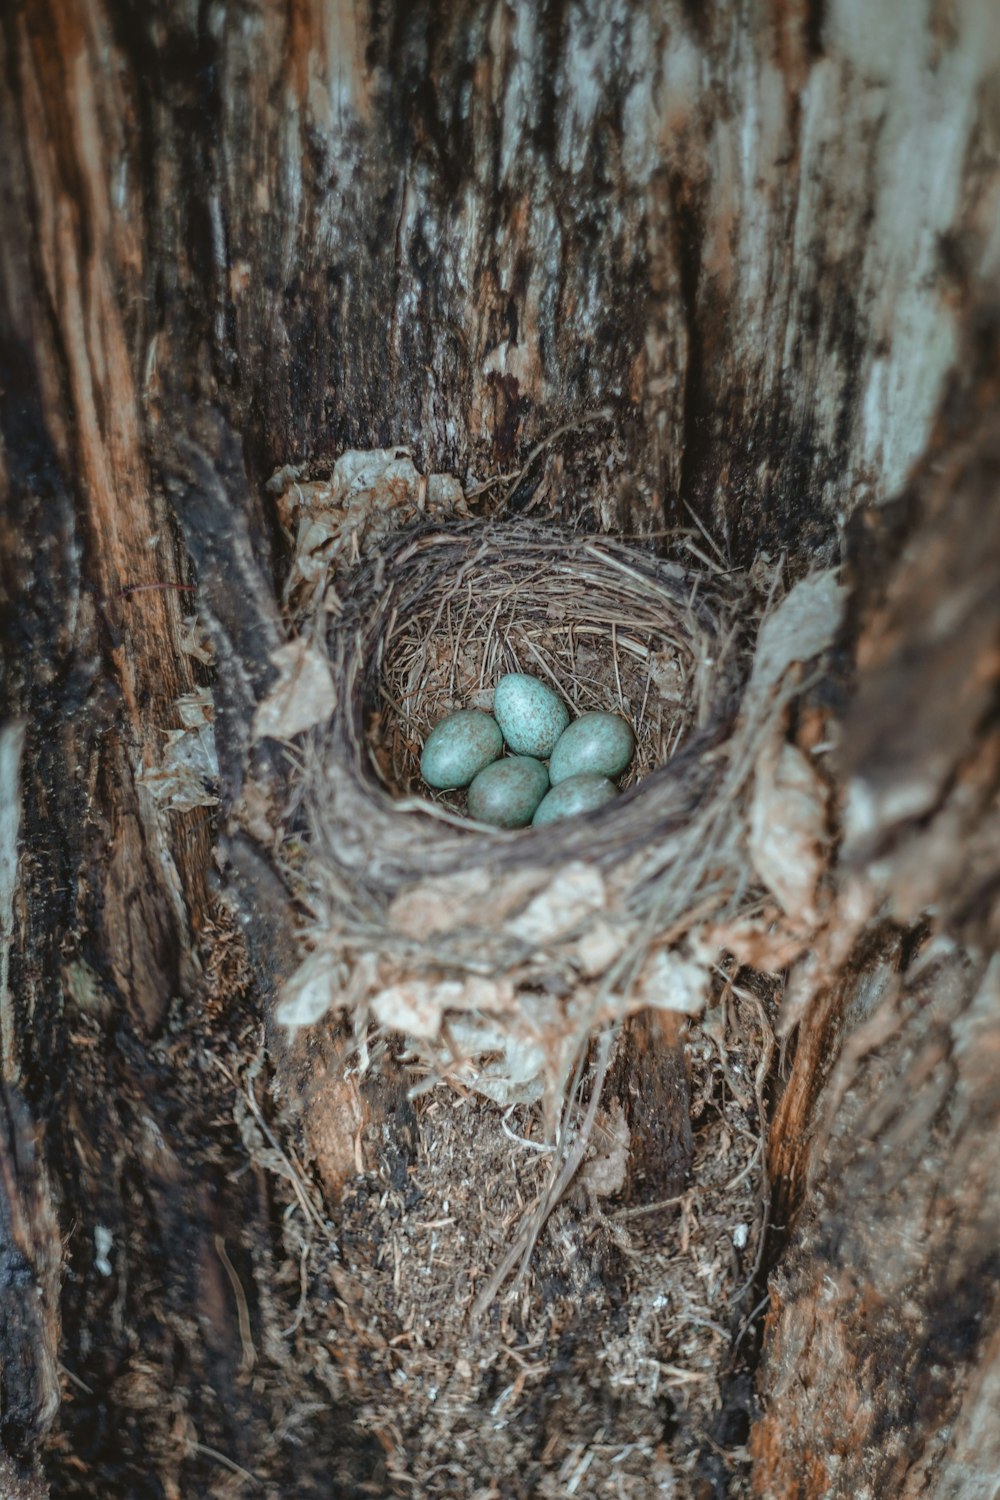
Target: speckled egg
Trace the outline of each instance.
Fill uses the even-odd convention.
[[[613,782],[605,776],[593,773],[584,773],[567,778],[548,792],[538,806],[532,819],[533,826],[539,826],[600,808],[619,794]]]
[[[632,729],[625,719],[617,715],[604,712],[587,712],[569,724],[552,751],[549,771],[551,784],[555,786],[570,777],[591,773],[611,778],[621,775],[627,767],[635,751],[635,739]]]
[[[544,759],[548,757],[569,722],[569,712],[567,706],[553,689],[535,677],[520,673],[510,673],[501,678],[495,690],[493,711],[508,746],[514,753]]]
[[[468,786],[481,771],[502,754],[503,740],[499,725],[491,715],[479,710],[461,710],[444,717],[431,731],[423,747],[420,764],[421,775],[426,783],[435,789],[446,790]]]
[[[547,769],[538,759],[526,756],[512,756],[497,761],[482,770],[469,787],[468,810],[471,819],[501,828],[512,829],[528,826],[549,785]]]

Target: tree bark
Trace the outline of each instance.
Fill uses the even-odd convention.
[[[321,1234],[331,1233],[356,1140],[378,1129],[403,1161],[413,1116],[401,1078],[356,1087],[339,1072],[336,1038],[322,1042],[322,1068],[272,1026],[272,994],[289,967],[290,904],[261,851],[233,831],[254,708],[272,683],[284,546],[266,480],[285,464],[321,467],[347,447],[409,446],[420,471],[456,473],[468,489],[516,476],[507,504],[660,545],[668,532],[739,567],[786,552],[790,574],[843,558],[852,595],[838,673],[808,699],[835,726],[842,833],[833,921],[817,956],[789,975],[785,1006],[790,1062],[769,1134],[770,1234],[755,1290],[771,1297],[761,1366],[752,1336],[733,1360],[734,1401],[753,1419],[751,1479],[741,1477],[739,1436],[707,1435],[693,1494],[985,1496],[1000,1462],[986,1418],[998,1384],[996,1027],[998,680],[997,329],[1000,324],[1000,22],[991,0],[930,3],[901,23],[892,2],[696,6],[678,0],[350,5],[331,0],[135,4],[133,0],[13,0],[2,15],[0,313],[3,683],[0,764],[0,1028],[6,1095],[0,1143],[0,1473],[11,1496],[130,1495],[395,1493],[378,1437],[358,1422],[324,1348],[296,1358],[277,1333],[294,1315],[300,1277],[278,1223],[292,1173]],[[148,786],[183,697],[209,688],[215,705],[220,805],[168,813]],[[666,1121],[662,1184],[671,1191],[691,1149],[678,1039],[645,1036],[630,1067]],[[194,602],[215,654],[210,671],[189,631]],[[497,1494],[526,1494],[514,1472],[497,1475]],[[256,912],[241,930],[231,893]]]

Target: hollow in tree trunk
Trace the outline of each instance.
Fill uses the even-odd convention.
[[[292,901],[235,817],[251,752],[281,773],[276,749],[250,750],[253,710],[271,686],[287,552],[268,478],[289,464],[321,474],[343,450],[406,446],[421,474],[445,473],[507,506],[662,548],[679,534],[726,568],[842,566],[850,603],[838,659],[787,731],[803,745],[819,723],[832,743],[834,914],[818,945],[784,977],[782,1066],[768,1078],[766,1231],[751,1279],[758,1318],[727,1323],[716,1424],[692,1431],[681,1400],[628,1494],[984,1497],[1000,1475],[998,1266],[998,769],[1000,21],[991,0],[924,6],[901,20],[892,2],[698,7],[683,3],[405,4],[12,0],[2,15],[0,322],[3,680],[0,738],[0,1038],[6,1088],[0,1125],[0,1469],[7,1495],[402,1494],[405,1446],[367,1411],[363,1296],[329,1247],[375,1222],[357,1183],[404,1192],[420,1129],[403,1073],[346,1078],[332,1033],[317,1042],[311,1068],[273,1022],[275,992],[294,964]],[[554,1348],[530,1400],[536,1447],[527,1470],[506,1446],[453,1451],[441,1495],[589,1493],[619,1416],[572,1460],[559,1447],[570,1353]],[[631,1109],[636,1152],[670,1164],[659,1190],[682,1189],[691,1146],[682,1034],[639,1022],[611,1081]],[[211,701],[219,759],[218,799],[171,812],[149,784],[182,713]],[[301,1261],[290,1253],[285,1209],[312,1227]],[[590,1268],[606,1294],[616,1275],[610,1250]]]

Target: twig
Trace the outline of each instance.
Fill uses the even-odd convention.
[[[215,1233],[214,1240],[215,1250],[225,1270],[231,1285],[237,1305],[238,1324],[242,1350],[240,1372],[248,1376],[253,1370],[256,1363],[256,1351],[253,1342],[248,1303],[243,1286],[228,1254],[223,1236]]]
[[[196,1440],[190,1442],[191,1449],[213,1460],[232,1473],[255,1484],[261,1483],[257,1476],[215,1448]]]
[[[568,433],[598,422],[610,420],[612,415],[610,408],[603,408],[561,425],[535,446],[509,486],[504,498],[507,503],[519,486],[536,459],[551,446],[560,437]],[[524,509],[523,514],[527,515],[534,509],[535,501],[534,496],[531,501]]]

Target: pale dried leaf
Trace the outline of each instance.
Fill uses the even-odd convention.
[[[179,646],[180,650],[203,665],[210,665],[214,659],[214,647],[206,628],[197,615],[184,620]]]
[[[303,594],[312,599],[306,610],[319,602],[333,569],[343,561],[354,562],[371,551],[402,520],[422,514],[467,516],[468,510],[460,481],[452,475],[441,473],[424,477],[418,473],[408,449],[397,447],[373,450],[349,450],[341,455],[329,480],[301,482],[295,469],[277,472],[268,487],[279,489],[278,512],[285,530],[294,540],[294,556],[285,595],[303,604]]]
[[[214,722],[214,704],[211,692],[207,687],[201,687],[181,696],[175,704],[184,729],[199,729]]]
[[[505,1012],[513,1007],[515,991],[512,983],[507,979],[495,980],[477,976],[469,976],[458,980],[433,980],[411,979],[384,988],[373,997],[371,1004],[372,1015],[382,1024],[410,1035],[430,1039],[436,1038],[439,1033],[443,1016],[448,1013],[475,1010],[491,1012]]]
[[[544,1087],[543,1081],[550,1064],[548,1049],[539,1036],[520,1034],[490,1023],[479,1017],[461,1017],[448,1023],[452,1043],[468,1061],[455,1070],[471,1088],[501,1105],[532,1102],[542,1097]]]
[[[289,463],[277,469],[266,482],[265,489],[271,494],[281,494],[305,472],[305,466],[301,464],[293,464]]]
[[[507,927],[513,935],[530,944],[553,940],[570,931],[606,905],[607,895],[604,879],[596,866],[575,860],[561,869],[551,881]]]
[[[598,916],[588,925],[587,929],[575,943],[572,950],[574,962],[581,973],[588,977],[596,977],[606,972],[610,967],[625,951],[636,934],[636,924],[627,924],[622,921],[612,922],[604,917]]]
[[[669,1010],[691,1015],[699,1014],[704,1009],[709,989],[710,973],[707,965],[676,950],[660,949],[650,956],[632,987],[629,998],[630,1009],[640,1009],[646,1007]]]
[[[157,802],[177,812],[216,805],[219,770],[214,734],[214,708],[210,689],[201,688],[181,696],[175,705],[183,727],[168,732],[160,764],[144,768],[138,779],[150,792]]]
[[[320,948],[308,956],[298,967],[283,987],[274,1015],[279,1023],[293,1029],[312,1024],[321,1018],[337,1003],[343,992],[343,966],[329,949]]]
[[[469,514],[462,485],[455,476],[445,473],[434,473],[427,476],[426,497],[427,509],[432,513],[442,511],[463,516]]]
[[[266,737],[282,740],[290,739],[302,731],[328,719],[336,706],[336,696],[328,660],[313,644],[301,637],[287,643],[271,654],[270,660],[279,672],[278,682],[269,694],[257,707],[252,725],[252,740],[256,742]]]
[[[452,875],[432,878],[405,889],[394,899],[388,910],[388,921],[393,928],[407,936],[419,939],[464,927],[495,926],[536,892],[547,874],[537,869],[516,870],[499,882],[490,870],[479,868]]]
[[[835,569],[810,575],[795,586],[763,622],[757,639],[754,662],[747,694],[748,704],[768,695],[793,663],[809,661],[832,645],[841,621],[847,592],[838,582]]]
[[[402,446],[388,449],[364,450],[347,450],[336,461],[332,481],[332,488],[339,503],[354,504],[360,499],[366,502],[371,492],[378,492],[384,501],[410,499],[415,505],[421,479],[413,463],[409,450]]]
[[[826,789],[804,754],[791,743],[769,744],[758,757],[749,816],[749,849],[759,877],[792,921],[808,929],[817,921],[816,901],[818,888],[825,866]]]

